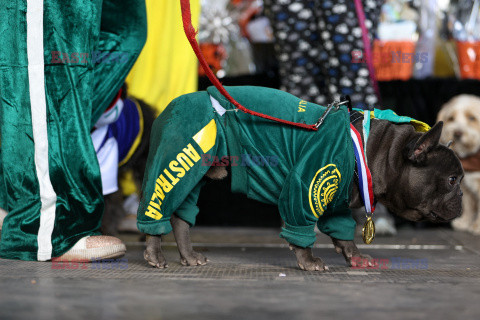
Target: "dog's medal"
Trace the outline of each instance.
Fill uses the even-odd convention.
[[[351,123],[351,135],[354,148],[355,160],[357,169],[355,173],[356,173],[358,180],[358,184],[360,195],[364,205],[367,219],[362,230],[362,236],[364,243],[369,244],[374,240],[375,234],[375,227],[372,219],[372,215],[375,209],[375,203],[374,199],[372,179],[370,171],[367,165],[366,153],[366,149],[363,148],[362,137]],[[364,111],[364,139],[367,140],[369,130],[365,130],[365,127],[369,129],[370,111]]]
[[[362,230],[362,237],[365,244],[369,244],[374,240],[375,236],[375,226],[371,216],[367,216],[367,221],[366,221]]]

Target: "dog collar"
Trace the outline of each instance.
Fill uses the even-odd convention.
[[[374,200],[372,179],[370,171],[367,164],[366,149],[367,141],[370,129],[370,115],[369,111],[364,112],[363,133],[365,144],[365,148],[362,142],[362,138],[359,133],[355,128],[351,122],[350,125],[350,131],[353,144],[358,176],[358,182],[360,194],[365,208],[367,220],[365,223],[363,230],[363,239],[366,244],[370,244],[373,240],[375,236],[375,228],[372,216],[375,209],[375,204]]]
[[[480,171],[480,150],[475,153],[469,156],[462,158],[460,158],[460,161],[465,172]]]
[[[412,125],[417,132],[426,132],[430,130],[430,126],[423,122],[417,120],[410,117],[397,115],[393,110],[388,109],[382,110],[378,109],[366,110],[355,108],[353,108],[351,119],[351,124],[362,118],[362,113],[365,120],[365,113],[368,112],[370,119],[386,120],[390,122],[400,124],[404,123],[408,123]]]

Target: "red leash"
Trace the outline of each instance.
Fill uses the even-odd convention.
[[[381,100],[380,92],[375,72],[373,65],[373,59],[371,49],[371,45],[367,29],[365,23],[366,18],[361,0],[354,0],[354,2],[361,30],[362,30],[362,39],[364,46],[364,52],[365,54],[367,67],[369,71],[369,75],[373,85],[376,94],[378,99]]]
[[[191,18],[190,4],[189,0],[180,0],[183,24],[186,36],[192,47],[200,63],[209,79],[219,91],[229,101],[239,109],[244,112],[252,115],[281,123],[306,129],[308,130],[317,131],[318,129],[314,124],[310,125],[306,124],[293,122],[277,118],[254,111],[247,109],[235,100],[225,89],[218,79],[213,73],[201,52],[195,37],[196,35],[196,31],[192,25]]]

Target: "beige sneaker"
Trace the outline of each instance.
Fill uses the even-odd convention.
[[[96,260],[120,258],[126,253],[126,246],[120,239],[110,236],[105,236],[88,236],[81,239],[68,251],[60,257],[53,259],[64,261],[92,261]]]
[[[0,209],[0,232],[2,229],[3,223],[5,216],[6,218],[7,212],[5,211],[1,208]]]

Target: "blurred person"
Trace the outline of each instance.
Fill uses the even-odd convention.
[[[281,89],[305,100],[321,104],[329,103],[334,100],[339,100],[341,96],[349,95],[355,107],[376,105],[379,99],[374,89],[374,82],[366,64],[361,57],[354,56],[355,51],[364,54],[364,44],[362,40],[362,32],[357,15],[354,0],[311,0],[303,1],[285,0],[281,1],[269,0],[264,0],[265,12],[270,21],[274,31],[276,55],[278,60],[281,85]],[[365,24],[368,30],[369,38],[372,39],[380,16],[381,6],[385,0],[362,0],[366,20]],[[355,58],[360,58],[357,62]]]

